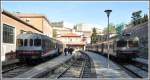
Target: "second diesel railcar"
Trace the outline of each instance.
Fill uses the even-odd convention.
[[[94,44],[89,44],[86,46],[86,50],[88,50],[96,52],[100,52],[102,54],[108,54],[108,53],[112,56],[118,57],[119,58],[130,59],[138,57],[139,49],[139,40],[137,38],[127,39],[118,39],[114,38],[116,39],[110,39],[109,41],[105,41],[100,43]],[[108,50],[108,46],[109,44],[109,48]]]

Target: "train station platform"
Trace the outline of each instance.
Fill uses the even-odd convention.
[[[110,66],[108,70],[107,65],[108,60],[104,57],[93,52],[84,51],[83,53],[85,53],[92,59],[94,63],[95,69],[97,76],[97,78],[132,78],[124,71],[116,64],[110,60],[109,62]]]
[[[37,78],[41,76],[46,74],[48,72],[56,68],[62,64],[69,60],[74,56],[72,55],[68,55],[66,56],[63,54],[57,57],[55,57],[55,58],[43,63],[38,65],[38,66],[33,67],[32,69],[20,75],[19,75],[16,77],[14,78]]]

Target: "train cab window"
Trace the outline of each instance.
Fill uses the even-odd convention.
[[[127,45],[127,41],[122,41],[124,40],[120,41],[117,41],[117,47],[126,47]]]
[[[138,47],[138,41],[128,41],[128,46],[131,47]]]
[[[35,39],[34,42],[34,46],[41,46],[41,39]]]
[[[21,39],[17,39],[17,46],[19,47],[23,46],[23,40]]]
[[[24,46],[27,46],[28,42],[28,40],[26,38],[24,41]]]
[[[30,46],[33,46],[33,39],[30,39]]]

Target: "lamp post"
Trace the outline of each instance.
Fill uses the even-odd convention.
[[[104,11],[107,15],[108,19],[108,23],[107,36],[107,41],[109,41],[109,20],[109,16],[112,11],[113,10],[106,10]],[[108,54],[107,52],[108,56],[107,54],[108,60],[107,58],[108,62],[108,65],[107,66],[109,70],[109,42],[108,43],[108,47],[107,45],[108,49],[107,47]]]

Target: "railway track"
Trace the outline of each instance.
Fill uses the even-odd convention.
[[[12,78],[18,76],[18,75],[23,73],[31,69],[33,66],[30,66],[24,63],[14,63],[14,64],[3,66],[2,73],[2,77],[5,78]]]
[[[63,78],[96,78],[96,72],[94,71],[95,69],[96,68],[92,65],[95,64],[91,62],[93,61],[89,58],[89,56],[83,53],[78,52],[79,54],[78,56],[73,59],[72,59],[69,61],[63,64],[56,69],[50,72],[43,77],[45,78],[58,79]]]
[[[86,78],[90,77],[91,70],[90,67],[91,69],[90,59],[87,55],[83,54],[82,54],[80,58],[76,59],[68,68],[65,68],[67,69],[63,71],[57,78]]]
[[[125,69],[127,70],[124,70],[132,76],[132,77],[137,78],[148,78],[148,65],[143,63],[132,60],[132,61],[125,62],[121,63],[123,62],[118,62],[114,60],[112,61],[114,61],[118,64]]]
[[[148,72],[148,64],[147,64],[140,62],[132,60],[134,61],[132,62],[134,65],[135,66],[147,72]]]
[[[21,67],[25,66],[26,64],[19,62],[11,64],[3,66],[2,67],[2,74],[6,73],[10,71],[18,68]]]
[[[136,75],[133,77],[138,78],[147,78],[148,76],[148,72],[140,68],[135,66],[136,65],[129,64],[125,64],[127,65],[120,65],[127,70],[134,75]]]
[[[131,61],[124,61],[123,59],[123,61],[119,59],[118,59],[115,57],[111,56],[110,59],[111,60],[117,64],[125,71],[130,75],[135,78],[147,78],[148,76],[148,65],[137,61],[131,60],[133,61],[129,60]],[[99,54],[101,55],[107,58],[107,55],[105,55]]]

